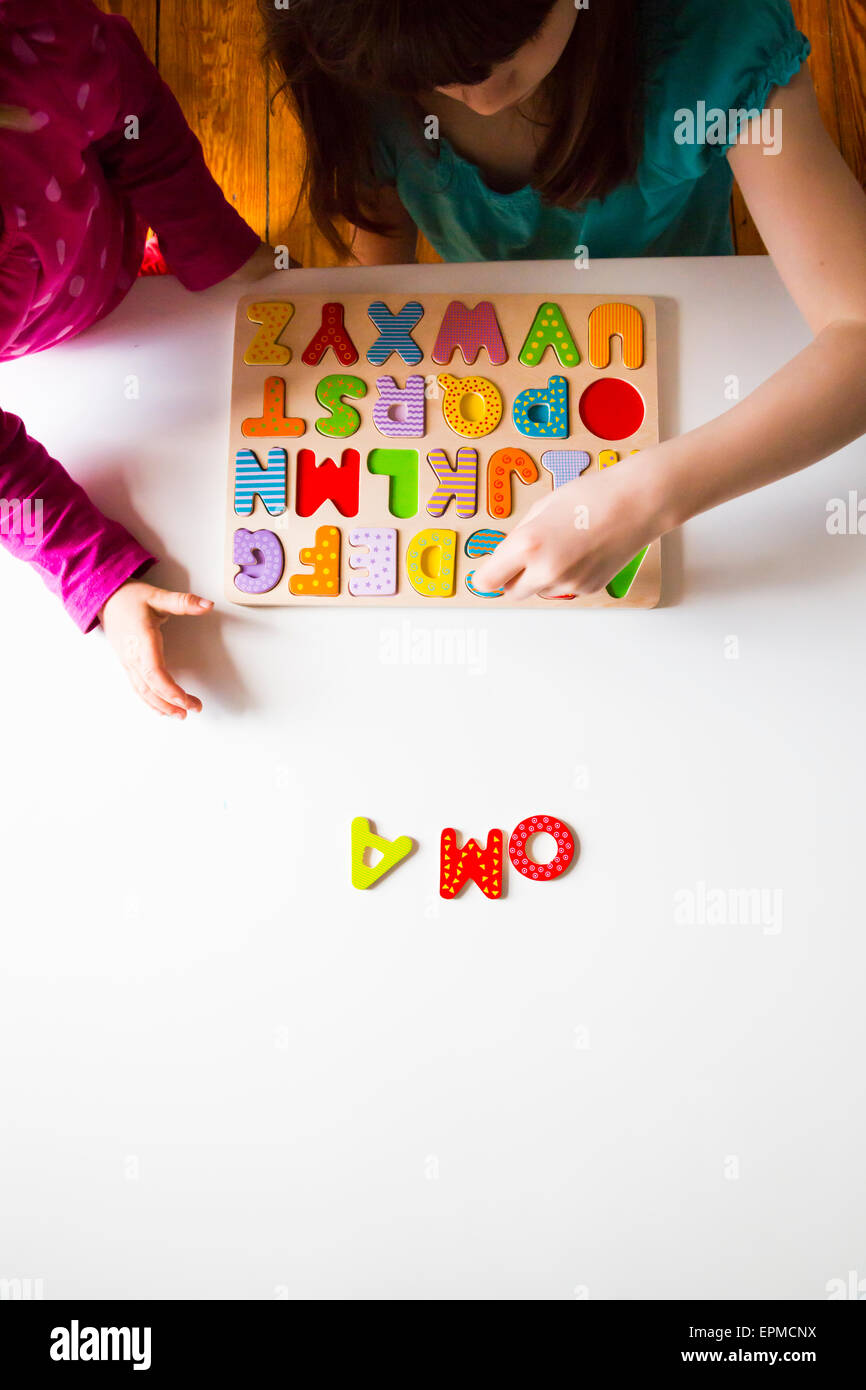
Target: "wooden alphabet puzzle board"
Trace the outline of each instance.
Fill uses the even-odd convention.
[[[480,593],[471,582],[477,564],[553,489],[659,443],[655,303],[647,297],[504,295],[476,302],[441,293],[379,300],[369,294],[263,296],[260,292],[240,300],[236,326],[227,509],[226,592],[232,602],[260,605],[507,606],[507,596]],[[537,607],[653,607],[660,598],[660,545],[656,541],[597,596],[527,601]]]

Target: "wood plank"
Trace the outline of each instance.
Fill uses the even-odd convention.
[[[287,245],[293,257],[305,268],[331,266],[343,263],[316,227],[305,201],[294,214],[302,177],[304,156],[303,140],[299,124],[282,95],[269,103],[268,118],[268,239],[272,245]],[[277,89],[277,77],[271,72],[268,76],[269,94],[273,99]]]
[[[809,63],[823,119],[832,137],[838,143],[839,137],[833,64],[830,34],[830,0],[792,0],[795,22],[811,41],[812,51]],[[732,202],[735,247],[739,255],[766,254],[766,249],[749,213],[739,188],[735,184]]]
[[[792,0],[796,23],[811,41],[812,51],[809,61],[809,67],[815,87],[819,106],[824,123],[835,143],[839,145],[839,126],[834,65],[831,38],[831,12],[839,6],[840,0]]]
[[[417,243],[416,254],[418,262],[422,264],[430,264],[441,263],[442,259],[426,239],[423,234],[419,233]]]
[[[735,182],[732,198],[732,215],[734,244],[737,255],[767,255],[766,248],[751,217],[739,187]]]
[[[250,23],[249,7],[212,0],[160,0],[159,31],[159,65],[162,75],[173,90],[193,129],[201,140],[210,169],[232,203],[260,236],[265,237],[267,220],[267,87],[260,59],[259,26]]]
[[[272,71],[269,75],[269,152],[268,175],[269,205],[269,239],[272,245],[287,245],[293,257],[308,269],[348,263],[339,258],[316,227],[304,200],[299,205],[296,216],[292,217],[301,183],[303,164],[303,140],[299,126],[283,96],[276,96],[278,79]],[[423,263],[437,263],[442,259],[419,233],[416,258]]]
[[[99,7],[107,12],[122,15],[131,22],[144,49],[152,61],[156,61],[157,41],[158,0],[97,0]]]
[[[840,147],[844,156],[862,185],[866,185],[866,0],[831,0],[830,31],[835,75]]]
[[[839,144],[839,137],[830,22],[830,4],[836,5],[839,0],[791,0],[797,27],[811,40],[812,48],[809,65],[825,125],[834,140]],[[738,255],[766,254],[766,249],[749,213],[739,188],[735,185],[732,203],[735,245]]]

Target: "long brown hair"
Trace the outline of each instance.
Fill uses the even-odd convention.
[[[437,142],[422,139],[417,94],[445,85],[477,85],[539,32],[557,0],[292,0],[287,9],[275,9],[274,0],[258,0],[266,32],[266,53],[282,73],[282,90],[295,111],[306,142],[303,190],[317,226],[338,254],[348,251],[334,221],[340,217],[370,232],[386,234],[393,229],[370,214],[370,192],[376,185],[372,153],[372,107],[382,96],[396,97],[418,133],[419,147],[435,153]],[[641,154],[643,102],[635,0],[594,0],[578,17],[564,53],[544,84],[551,122],[531,175],[531,184],[547,204],[573,209],[592,198],[602,198],[635,175]]]

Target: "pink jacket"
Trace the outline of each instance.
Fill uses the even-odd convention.
[[[141,262],[147,225],[155,228],[169,266],[188,289],[203,290],[237,270],[255,251],[259,239],[228,203],[206,168],[199,143],[125,19],[100,12],[90,0],[0,0],[0,361],[63,343],[109,313],[131,289]],[[91,629],[104,602],[125,581],[154,561],[122,526],[104,517],[54,458],[26,432],[21,420],[0,410],[0,544],[35,565],[83,632]]]

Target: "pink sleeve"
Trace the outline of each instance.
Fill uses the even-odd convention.
[[[105,602],[125,581],[154,562],[154,557],[136,542],[124,527],[102,515],[83,491],[39,443],[28,436],[20,419],[0,410],[0,543],[14,555],[32,563],[84,633],[97,625],[97,614]]]
[[[109,57],[117,67],[120,103],[118,120],[113,130],[96,145],[109,182],[126,196],[135,211],[156,231],[167,263],[187,289],[206,289],[238,270],[254,253],[261,240],[229,203],[206,167],[201,144],[190,129],[174,96],[147,58],[128,21],[118,16],[100,16]],[[138,139],[127,139],[128,116],[138,117]]]

